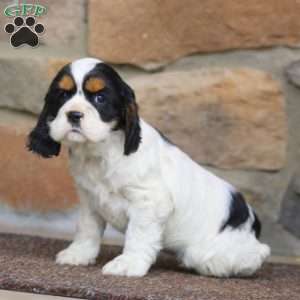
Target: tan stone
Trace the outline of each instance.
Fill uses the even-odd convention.
[[[160,129],[193,158],[199,162],[223,168],[229,168],[277,170],[285,166],[286,154],[287,127],[283,95],[278,83],[272,79],[270,75],[260,71],[249,69],[204,69],[200,71],[159,73],[149,76],[142,76],[129,80],[130,85],[135,89],[140,108],[141,115],[152,124]]]
[[[18,113],[12,113],[5,110],[0,110],[0,134],[1,138],[0,149],[0,203],[7,205],[19,211],[26,212],[52,212],[63,211],[73,208],[77,203],[77,198],[72,180],[69,174],[67,164],[67,156],[65,151],[57,158],[46,160],[38,157],[27,151],[25,144],[28,133],[35,123],[35,118]]]
[[[242,0],[229,0],[225,1],[215,0],[185,0],[159,1],[147,0],[143,1],[137,0],[116,0],[112,1],[106,0],[90,0],[88,13],[89,27],[88,48],[91,55],[96,56],[113,63],[127,63],[139,65],[152,64],[162,64],[193,53],[220,51],[231,49],[238,49],[266,47],[277,45],[283,45],[294,46],[300,43],[300,1],[286,1],[270,0],[266,1],[256,0],[246,2]]]

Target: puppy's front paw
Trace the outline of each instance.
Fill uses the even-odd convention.
[[[95,255],[91,256],[86,250],[82,249],[71,247],[70,247],[58,253],[56,257],[56,263],[59,264],[78,265],[82,265],[86,266],[87,265],[94,264],[96,259]]]
[[[105,275],[115,275],[133,277],[141,277],[145,275],[151,266],[141,258],[124,254],[122,254],[115,258],[111,261],[106,264],[102,269],[102,273]]]

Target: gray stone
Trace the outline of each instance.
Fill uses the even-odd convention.
[[[44,48],[40,47],[34,50],[27,47],[22,48],[17,50],[13,49],[7,44],[2,43],[0,46],[0,88],[1,92],[0,103],[0,107],[5,107],[37,114],[41,109],[43,104],[44,98],[50,83],[58,70],[71,59],[76,58],[81,55],[80,53],[76,54],[71,51],[66,52],[50,50],[48,47]]]
[[[284,197],[281,210],[280,221],[287,230],[288,230],[292,233],[299,238],[300,238],[300,200],[299,185],[298,178],[293,178],[288,188]]]
[[[1,95],[0,106],[5,107],[14,108],[18,110],[23,110],[35,113],[38,113],[41,109],[48,83],[47,72],[45,72],[45,62],[38,57],[33,60],[25,60],[21,58],[6,59],[0,58]]]
[[[296,192],[299,196],[300,194],[300,172],[297,172],[294,178],[294,186],[295,194]]]
[[[261,220],[263,223],[261,240],[269,245],[271,249],[272,256],[285,257],[294,257],[294,259],[298,258],[298,262],[300,262],[300,239],[299,239],[289,231],[285,229],[282,225],[277,222],[273,222],[264,216]]]
[[[297,60],[289,65],[286,70],[286,75],[290,83],[294,84],[295,86],[300,87],[300,60]]]

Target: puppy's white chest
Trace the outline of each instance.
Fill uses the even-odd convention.
[[[121,232],[125,232],[128,222],[128,218],[127,214],[128,208],[128,204],[127,200],[123,198],[117,193],[111,193],[109,192],[105,195],[103,195],[97,199],[98,198],[94,198],[95,200],[94,206],[97,211],[106,221],[106,222],[110,224]]]
[[[128,201],[122,196],[120,187],[117,181],[110,180],[105,168],[105,164],[98,160],[86,160],[79,163],[78,161],[74,162],[71,162],[71,170],[78,187],[83,190],[88,197],[92,208],[100,214],[105,221],[123,233],[126,229],[128,221],[127,213],[128,209]]]

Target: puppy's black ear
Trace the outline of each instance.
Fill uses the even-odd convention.
[[[109,78],[116,90],[118,94],[120,102],[117,106],[121,108],[120,113],[120,119],[118,124],[115,129],[121,129],[125,131],[124,155],[129,155],[132,153],[136,152],[138,148],[141,141],[141,133],[140,122],[138,112],[138,106],[135,100],[135,95],[133,90],[127,85],[116,71],[110,66],[101,62],[97,67],[100,74],[103,74]]]
[[[50,158],[53,156],[58,156],[60,152],[61,145],[52,139],[49,134],[49,127],[47,123],[51,117],[53,108],[51,105],[50,93],[48,91],[46,98],[44,107],[40,115],[36,126],[31,132],[28,137],[27,146],[28,150],[41,156],[45,158]]]
[[[124,100],[125,106],[125,135],[124,154],[129,155],[132,153],[136,152],[138,148],[141,141],[141,133],[140,122],[138,112],[138,106],[135,100],[135,95],[133,90],[124,82],[122,84],[122,96]]]

